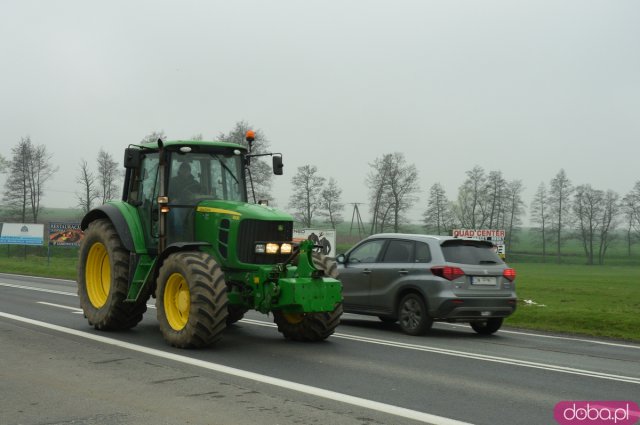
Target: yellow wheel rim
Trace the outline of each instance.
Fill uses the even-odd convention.
[[[89,300],[95,308],[101,308],[106,304],[110,289],[111,283],[111,276],[109,256],[106,247],[101,242],[96,242],[91,247],[87,256],[85,276],[86,288]]]
[[[188,283],[180,273],[174,273],[168,278],[165,289],[163,302],[166,314],[167,320],[172,329],[179,331],[185,327],[189,319],[190,301],[190,293]]]
[[[283,312],[282,314],[285,320],[290,324],[298,324],[302,322],[304,317],[304,313],[289,313]]]

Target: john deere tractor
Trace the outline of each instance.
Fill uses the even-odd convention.
[[[335,263],[314,251],[313,241],[292,242],[293,222],[292,216],[262,204],[248,202],[246,180],[249,162],[257,156],[271,155],[274,174],[282,174],[282,154],[251,154],[252,132],[247,132],[248,150],[240,144],[222,142],[158,140],[157,144],[130,145],[125,151],[124,165],[126,170],[122,200],[110,202],[89,212],[83,219],[81,226],[85,233],[79,256],[78,293],[85,316],[96,329],[117,330],[133,328],[142,320],[150,297],[156,297],[157,317],[162,335],[169,344],[180,348],[209,346],[219,340],[225,327],[241,319],[249,309],[272,314],[280,332],[288,339],[300,341],[320,341],[331,335],[339,323],[342,312],[341,284],[336,279]]]

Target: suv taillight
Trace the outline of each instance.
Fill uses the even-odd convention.
[[[503,270],[503,277],[509,280],[509,281],[513,281],[516,277],[516,272],[515,270],[511,268],[506,268],[508,269]]]
[[[442,266],[435,266],[431,268],[431,271],[434,275],[439,276],[451,281],[465,275],[464,271],[458,267]]]

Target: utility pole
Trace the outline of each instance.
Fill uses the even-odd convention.
[[[362,239],[364,232],[365,234],[365,229],[359,210],[358,205],[363,203],[349,203],[354,206],[353,208],[351,224],[350,229],[350,237],[354,226],[354,220],[356,223],[359,238]]]

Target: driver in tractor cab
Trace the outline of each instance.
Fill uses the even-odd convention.
[[[201,187],[199,182],[192,175],[190,162],[182,162],[179,167],[177,175],[170,180],[169,189],[169,196],[172,203],[182,205],[188,204],[194,194],[199,192]],[[170,239],[181,240],[188,236],[184,234],[185,228],[185,222],[190,212],[188,208],[183,207],[172,208],[169,218],[169,235]]]
[[[177,175],[171,179],[169,190],[169,197],[181,203],[187,202],[188,195],[198,192],[200,188],[200,184],[193,176],[191,172],[191,165],[186,162],[182,162],[179,167]]]

